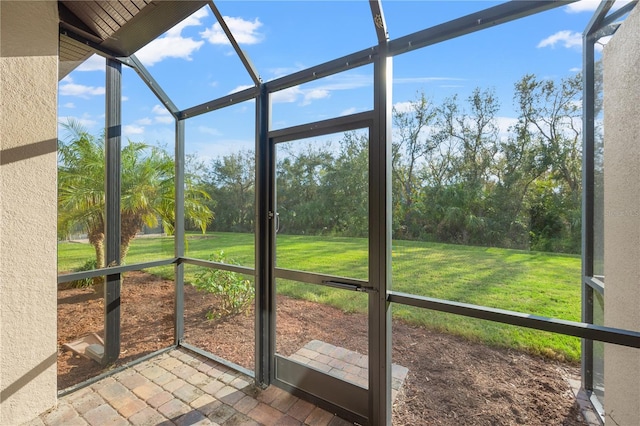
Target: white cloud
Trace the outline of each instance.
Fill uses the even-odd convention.
[[[146,129],[142,126],[135,125],[131,124],[133,125],[127,125],[123,126],[123,132],[124,136],[135,135],[139,135],[144,133],[144,129]]]
[[[174,118],[170,115],[165,115],[167,116],[161,115],[155,117],[155,121],[158,123],[165,124],[171,124],[175,122]]]
[[[546,38],[538,43],[537,47],[539,48],[550,47],[555,48],[558,43],[563,47],[568,48],[575,48],[580,49],[582,45],[582,36],[580,33],[568,30],[562,30]]]
[[[582,68],[580,67],[574,67],[569,69],[570,72],[575,72],[573,73],[581,72],[582,70]]]
[[[238,44],[257,44],[264,40],[264,35],[258,31],[262,24],[257,17],[252,21],[245,20],[239,17],[235,17],[223,16],[224,20]],[[211,44],[217,44],[228,45],[230,43],[220,24],[217,22],[212,26],[199,34]]]
[[[88,130],[90,133],[96,131],[95,127],[99,124],[94,118],[87,114],[83,114],[83,117],[70,116],[64,117],[59,117],[59,121],[62,123],[67,123],[71,121],[74,121],[78,123]],[[65,132],[65,130],[63,129],[58,132]]]
[[[314,100],[326,98],[330,96],[330,90],[322,88],[317,88],[302,92],[304,95],[301,105],[305,106],[310,104]]]
[[[498,135],[500,140],[505,140],[509,137],[510,133],[510,129],[518,123],[518,119],[511,117],[498,116],[494,119],[498,128]]]
[[[161,105],[157,104],[152,108],[152,113],[155,114],[154,119],[155,123],[170,124],[175,122],[174,118],[168,110]]]
[[[270,79],[274,79],[285,76],[304,69],[307,67],[300,63],[296,63],[293,67],[284,67],[274,68],[267,70],[273,77]]]
[[[136,120],[136,124],[143,125],[143,126],[147,125],[151,125],[153,122],[153,120],[147,117],[144,117],[144,118]]]
[[[75,108],[75,104],[71,102],[68,102],[62,105],[63,107],[72,109]]]
[[[78,71],[105,71],[105,59],[95,53],[75,69]]]
[[[329,98],[332,91],[355,89],[368,86],[372,84],[372,78],[370,75],[356,74],[348,75],[336,75],[322,80],[314,87],[306,87],[296,86],[279,91],[271,94],[271,99],[273,103],[289,103],[298,102],[302,107],[310,104],[315,100]]]
[[[571,13],[592,12],[596,10],[601,1],[599,0],[583,0],[576,2],[572,3],[566,6],[565,10],[567,13]],[[613,5],[611,10],[616,10],[631,2],[633,0],[619,0]]]
[[[290,88],[271,93],[270,98],[273,103],[291,103],[296,101],[302,95],[302,91],[299,86],[295,86]]]
[[[182,37],[182,31],[189,26],[201,26],[201,19],[207,16],[207,12],[204,7],[172,28],[162,37],[156,39],[145,46],[135,54],[145,66],[151,66],[167,58],[180,58],[189,61],[192,59],[191,54],[199,49],[205,43],[202,41],[197,41],[190,37]]]
[[[273,103],[289,103],[298,102],[302,106],[310,105],[314,99],[315,100],[326,98],[330,96],[330,89],[321,87],[310,89],[303,89],[299,86],[295,86],[271,94],[271,99]]]
[[[228,94],[233,94],[242,91],[246,89],[256,87],[253,85],[239,85],[230,91]]]
[[[129,100],[129,97],[125,96],[122,96],[121,99],[122,102],[125,102]]]
[[[136,55],[144,65],[151,66],[167,58],[179,58],[190,61],[192,53],[200,48],[203,42],[199,41],[195,41],[191,38],[175,37],[169,37],[167,36],[153,41],[138,51]]]
[[[413,111],[413,103],[409,101],[406,101],[402,102],[398,102],[393,105],[394,110],[398,112],[399,113],[407,113]]]
[[[172,36],[179,37],[184,29],[190,26],[198,26],[202,25],[201,20],[202,19],[208,16],[208,8],[209,7],[205,6],[200,9],[167,31],[167,36]]]
[[[62,96],[74,96],[84,98],[88,98],[92,96],[105,95],[105,88],[100,86],[96,87],[83,85],[74,83],[71,77],[67,75],[61,82],[59,86],[59,94]]]
[[[190,142],[190,146],[197,154],[198,159],[206,162],[227,155],[236,153],[241,150],[253,150],[255,147],[255,141],[251,139],[220,139],[212,140],[208,136],[201,141],[196,141]]]
[[[168,110],[164,107],[161,105],[157,104],[152,107],[152,113],[157,114],[169,114]]]
[[[221,136],[222,134],[218,129],[202,125],[197,127],[197,130],[201,133],[210,135],[215,136]]]
[[[565,10],[569,13],[578,13],[588,11],[594,11],[597,7],[600,2],[599,0],[582,0],[577,2],[572,3],[566,6]]]

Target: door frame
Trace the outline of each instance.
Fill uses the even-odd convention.
[[[388,44],[382,43],[368,55],[368,63],[373,63],[373,109],[362,113],[271,131],[271,93],[289,88],[300,81],[289,80],[261,83],[256,101],[256,214],[255,247],[256,275],[255,380],[257,385],[265,388],[273,383],[334,413],[363,425],[391,424],[391,306],[388,297],[391,287],[391,225],[392,123],[392,60]],[[369,215],[368,332],[369,374],[366,411],[358,396],[352,410],[326,400],[321,394],[315,396],[275,378],[275,272],[274,267],[275,221],[275,143],[359,128],[369,128]],[[314,72],[310,80],[341,72],[336,70],[331,72]],[[365,64],[347,61],[344,71]],[[333,69],[334,62],[325,64],[321,68]],[[350,400],[354,395],[346,395]]]
[[[271,156],[269,171],[270,194],[269,207],[267,215],[271,223],[270,230],[270,272],[269,281],[271,307],[269,320],[271,341],[269,346],[270,372],[270,382],[295,395],[301,396],[305,399],[328,408],[344,417],[362,424],[367,424],[369,415],[369,390],[277,354],[275,346],[276,330],[276,279],[288,279],[304,283],[336,287],[346,290],[370,292],[369,280],[359,280],[306,271],[290,270],[276,267],[277,192],[276,187],[276,144],[289,142],[354,130],[367,129],[370,142],[373,132],[374,118],[373,110],[360,113],[272,131],[268,133],[269,149]],[[370,143],[367,148],[370,151]]]

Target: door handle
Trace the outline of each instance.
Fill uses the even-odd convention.
[[[268,218],[271,220],[275,220],[275,224],[274,225],[275,229],[275,233],[278,233],[280,225],[279,217],[279,213],[276,212],[275,215],[273,211],[269,211],[268,214]]]

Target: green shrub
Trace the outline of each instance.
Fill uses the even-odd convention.
[[[238,273],[217,269],[209,268],[196,274],[193,285],[197,290],[206,291],[219,297],[220,305],[216,311],[212,311],[207,314],[207,318],[214,319],[240,314],[246,312],[254,299],[255,291],[253,283]],[[237,264],[230,259],[227,259],[222,250],[218,255],[211,256],[209,260],[220,263]]]
[[[86,278],[78,280],[68,282],[67,285],[68,288],[84,288],[91,287],[98,283],[104,278],[99,276],[98,277]],[[93,270],[97,268],[97,262],[95,258],[88,260],[81,266],[73,270],[73,272],[81,272]]]

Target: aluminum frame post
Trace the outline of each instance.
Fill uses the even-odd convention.
[[[380,43],[380,52],[374,62],[374,113],[375,117],[370,138],[369,151],[369,285],[376,290],[369,293],[369,421],[371,425],[382,425],[391,424],[391,306],[386,297],[391,286],[392,270],[391,258],[392,228],[391,178],[392,168],[391,160],[392,126],[392,59],[388,54],[388,43]]]
[[[583,112],[582,181],[582,254],[581,258],[582,274],[581,284],[582,288],[582,305],[581,320],[585,323],[593,324],[593,288],[587,284],[587,279],[593,276],[594,246],[594,194],[595,114],[595,43],[591,35],[611,7],[610,3],[602,1],[583,32]],[[593,391],[593,340],[581,339],[581,367],[582,387],[588,391]]]
[[[256,100],[255,182],[255,216],[255,289],[255,381],[258,386],[265,387],[269,385],[273,377],[272,364],[272,355],[275,349],[274,339],[275,335],[275,328],[274,317],[275,285],[272,271],[275,260],[273,234],[273,226],[270,214],[273,210],[272,178],[273,174],[273,149],[269,141],[270,115],[269,93],[265,84],[259,84],[259,94]]]
[[[586,282],[587,278],[593,276],[594,244],[594,174],[595,112],[594,108],[595,96],[594,89],[595,81],[594,58],[594,41],[590,39],[589,34],[585,33],[583,40],[583,128],[582,171],[583,188],[582,201],[582,310],[581,318],[584,323],[593,323],[593,289]],[[593,340],[582,339],[582,361],[581,366],[583,387],[587,390],[593,390]]]
[[[184,120],[176,120],[175,149],[175,217],[174,240],[174,253],[177,260],[185,256],[185,247],[184,198],[185,153],[185,124]],[[175,265],[174,270],[175,276],[174,313],[175,322],[174,327],[174,341],[176,345],[179,345],[184,337],[184,264],[178,260]]]
[[[107,59],[106,63],[105,130],[105,168],[106,172],[105,181],[105,234],[106,238],[105,255],[105,266],[118,266],[120,262],[121,224],[121,213],[120,209],[121,191],[121,106],[122,66],[120,62],[112,59]],[[103,365],[109,364],[118,359],[120,351],[120,309],[121,273],[106,275],[104,290],[104,313],[105,345],[102,360]]]

